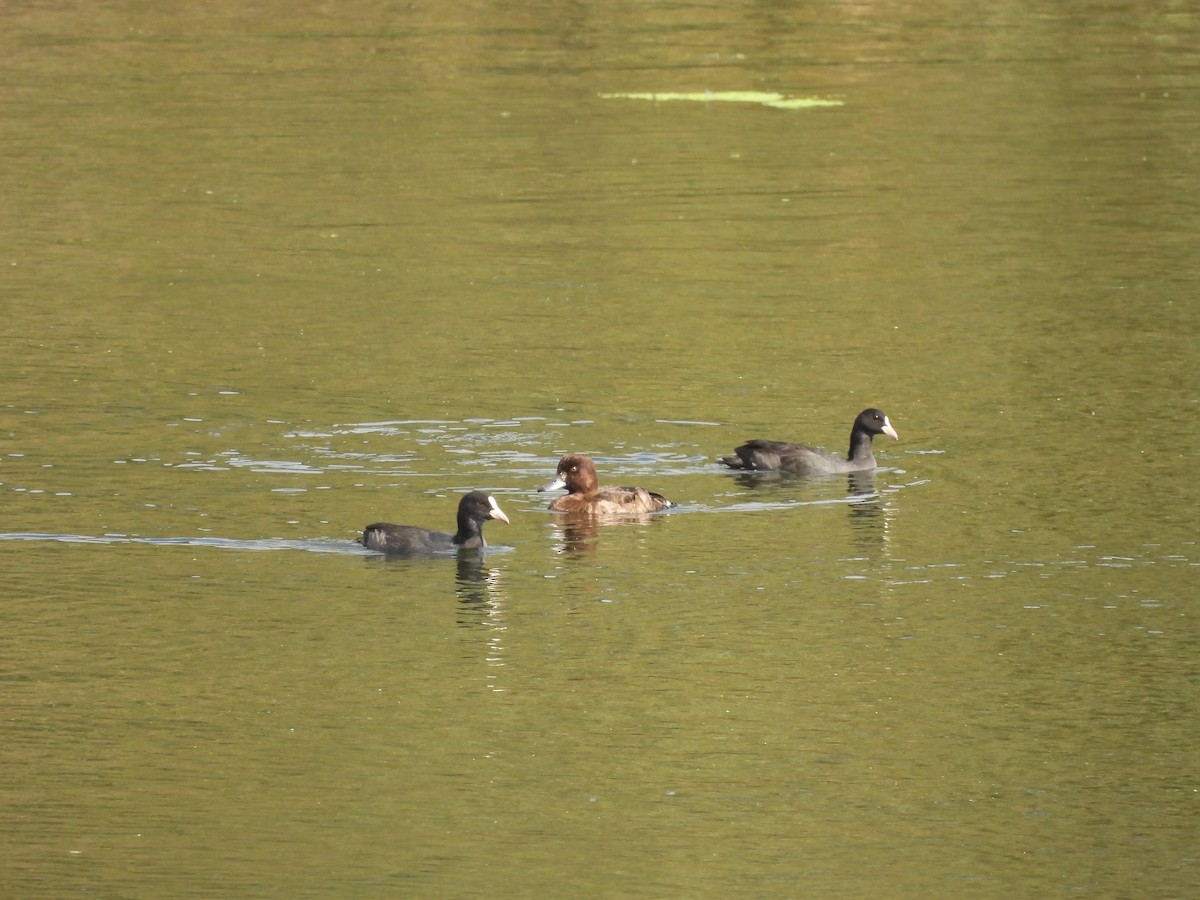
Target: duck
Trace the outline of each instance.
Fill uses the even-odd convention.
[[[660,494],[638,487],[599,487],[594,461],[589,457],[581,454],[570,454],[560,458],[554,479],[537,490],[550,491],[566,488],[567,494],[552,501],[548,509],[559,512],[578,513],[601,516],[624,515],[636,515],[668,509],[677,505]]]
[[[453,534],[412,526],[378,522],[365,527],[360,543],[368,549],[389,554],[417,555],[444,551],[482,548],[486,546],[482,530],[483,522],[494,518],[509,524],[509,519],[492,496],[484,491],[473,491],[464,495],[459,503],[457,515],[457,531]]]
[[[898,434],[885,413],[877,408],[867,408],[857,415],[852,427],[848,455],[844,458],[830,451],[804,444],[758,439],[749,441],[735,449],[735,455],[722,457],[721,462],[733,469],[759,471],[780,471],[805,475],[821,475],[871,470],[877,466],[872,449],[872,438],[879,433],[899,441]]]

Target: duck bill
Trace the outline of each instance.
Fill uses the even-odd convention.
[[[500,520],[506,523],[510,523],[510,521],[506,514],[501,510],[497,502],[492,497],[488,497],[491,510],[491,518]]]
[[[553,480],[538,488],[539,492],[555,491],[563,488],[566,486],[564,481],[561,476],[556,476]]]
[[[895,440],[899,440],[898,433],[891,424],[889,420],[885,417],[882,433],[883,433]]]

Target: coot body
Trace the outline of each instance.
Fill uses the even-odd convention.
[[[873,469],[877,466],[872,449],[872,439],[877,434],[884,434],[898,441],[898,435],[883,411],[868,407],[857,416],[852,427],[848,454],[844,458],[835,453],[811,445],[769,440],[751,440],[735,449],[735,455],[723,457],[721,461],[730,468],[751,471],[781,471],[805,475],[824,475]]]
[[[509,520],[492,496],[483,491],[473,491],[463,496],[459,504],[457,516],[457,531],[453,534],[412,526],[379,522],[366,526],[361,541],[365,548],[389,554],[417,555],[456,550],[481,548],[487,545],[482,532],[483,522],[490,519],[498,519],[508,524]]]

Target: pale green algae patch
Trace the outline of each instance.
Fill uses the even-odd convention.
[[[675,101],[755,103],[779,109],[793,109],[843,106],[843,101],[816,97],[790,98],[780,93],[748,91],[725,91],[721,92],[662,92],[640,93],[602,93],[598,95],[603,99],[625,99],[648,100],[659,102]]]

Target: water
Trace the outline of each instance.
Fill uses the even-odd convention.
[[[365,8],[27,9],[7,16],[3,160],[0,478],[4,580],[0,886],[12,896],[748,896],[1188,896],[1197,890],[1196,548],[1197,16],[1183,5],[861,7],[789,10],[740,5]],[[877,440],[878,473],[813,481],[738,476],[714,462],[747,437],[799,439],[842,450],[854,415],[869,404],[886,410],[903,440]],[[681,504],[646,523],[573,530],[550,517],[537,490],[565,451],[592,453],[604,482],[644,484]],[[384,561],[352,543],[364,524],[381,519],[449,529],[462,491],[491,490],[513,522],[487,524],[488,551],[475,558]],[[841,103],[793,109],[690,95],[734,90]]]

